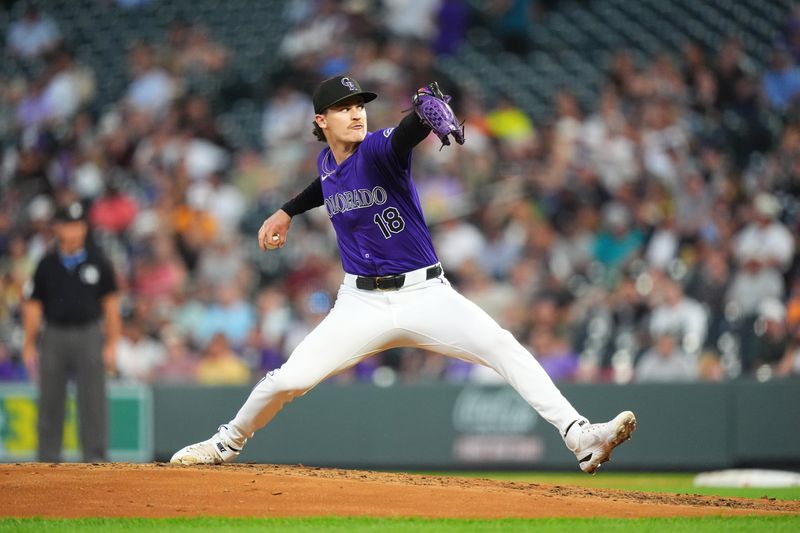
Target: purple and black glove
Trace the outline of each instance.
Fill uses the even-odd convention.
[[[431,128],[435,135],[440,139],[444,146],[451,144],[448,137],[451,133],[457,143],[463,145],[465,140],[463,122],[459,123],[448,103],[452,98],[448,95],[443,95],[436,81],[427,86],[420,88],[411,99],[416,113],[422,122]]]

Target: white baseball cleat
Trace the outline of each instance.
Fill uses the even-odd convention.
[[[613,449],[630,438],[636,427],[636,417],[631,411],[624,411],[607,423],[591,424],[585,419],[574,422],[568,430],[564,440],[570,450],[574,452],[581,470],[587,473],[594,474],[601,465],[609,460]]]
[[[223,439],[221,432],[228,428],[224,425],[219,427],[218,432],[209,439],[201,442],[184,447],[172,456],[170,463],[175,464],[187,465],[220,464],[230,462],[234,460],[240,454],[241,450],[235,448]]]

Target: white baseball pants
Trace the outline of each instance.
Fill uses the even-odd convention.
[[[495,370],[545,419],[556,427],[563,435],[570,423],[581,417],[560,392],[535,358],[507,331],[503,329],[484,311],[454,290],[444,277],[414,283],[415,276],[407,275],[407,284],[398,291],[368,291],[355,288],[355,276],[347,275],[330,313],[300,344],[280,368],[270,372],[257,384],[229,426],[227,436],[234,446],[240,446],[258,430],[268,424],[286,403],[304,394],[328,377],[336,374],[373,355],[392,347],[416,347],[487,366]],[[425,268],[410,274],[424,273]]]

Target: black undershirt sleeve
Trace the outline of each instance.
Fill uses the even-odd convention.
[[[399,161],[406,162],[411,150],[425,138],[430,133],[431,129],[420,121],[419,117],[412,111],[405,116],[400,122],[392,136],[391,143],[394,152]]]
[[[318,176],[310,185],[293,198],[285,203],[281,208],[284,211],[291,217],[317,207],[322,206],[324,202],[321,183],[321,178]]]

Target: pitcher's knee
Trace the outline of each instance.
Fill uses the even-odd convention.
[[[274,387],[279,394],[283,394],[291,398],[300,397],[316,385],[316,381],[312,380],[307,376],[300,376],[278,370],[277,369],[271,377]],[[270,379],[269,375],[266,379]]]

